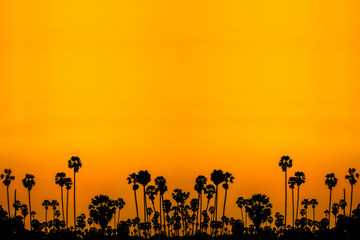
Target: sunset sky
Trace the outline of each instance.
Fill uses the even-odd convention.
[[[239,196],[247,198],[256,193],[266,193],[274,205],[273,212],[280,211],[284,213],[284,174],[277,165],[282,155],[289,155],[294,161],[289,177],[296,171],[306,172],[306,182],[302,187],[300,198],[318,198],[317,216],[322,216],[328,205],[329,192],[324,183],[326,174],[334,172],[339,181],[333,192],[334,201],[340,201],[345,186],[349,200],[350,185],[344,178],[349,166],[360,170],[360,28],[359,1],[311,0],[235,1],[185,0],[143,1],[37,0],[32,1],[0,0],[0,170],[11,168],[16,178],[10,186],[12,202],[15,188],[20,201],[27,204],[27,193],[21,182],[26,173],[34,174],[36,183],[32,193],[32,204],[38,219],[44,220],[42,200],[60,200],[60,189],[54,182],[55,173],[63,171],[73,177],[66,161],[72,156],[79,156],[84,164],[77,176],[77,214],[86,213],[91,198],[98,194],[106,194],[113,198],[123,197],[126,205],[122,213],[122,218],[135,217],[133,192],[126,179],[130,173],[147,169],[154,178],[161,175],[167,179],[169,189],[164,198],[170,198],[172,189],[181,188],[192,193],[191,197],[196,197],[193,191],[195,178],[202,173],[210,179],[210,173],[215,169],[231,172],[236,179],[229,189],[227,216],[240,218],[240,211],[234,203]],[[0,184],[0,204],[6,207],[6,187]],[[354,207],[360,202],[360,183],[354,187]],[[224,190],[221,189],[219,202],[222,206]]]

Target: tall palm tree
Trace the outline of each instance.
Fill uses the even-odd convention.
[[[60,186],[61,190],[61,199],[62,211],[63,221],[65,221],[64,207],[63,200],[63,188],[65,184],[66,174],[64,172],[60,172],[56,174],[55,179],[55,183]]]
[[[204,192],[206,187],[207,179],[205,176],[201,175],[200,175],[196,178],[195,183],[194,189],[198,194],[198,196],[199,208],[197,212],[196,223],[196,232],[198,232],[198,227],[201,226],[202,200],[202,192]]]
[[[222,185],[225,190],[224,204],[223,209],[223,218],[225,215],[225,210],[227,195],[227,191],[229,187],[229,183],[233,183],[234,178],[231,173],[227,172],[224,175],[224,183]]]
[[[145,171],[141,170],[141,171],[139,171],[137,175],[138,179],[137,179],[140,185],[141,184],[143,186],[144,200],[144,222],[148,222],[147,217],[147,208],[146,193],[146,189],[145,189],[147,185],[151,180],[151,176],[146,169]]]
[[[65,178],[64,180],[64,184],[66,188],[67,194],[66,212],[66,225],[68,228],[68,210],[69,194],[69,190],[71,189],[72,185],[72,179],[70,178]]]
[[[355,173],[356,171],[356,169],[354,168],[349,168],[348,172],[349,174],[344,177],[349,180],[349,182],[351,185],[351,192],[350,209],[350,214],[349,212],[350,218],[352,214],[352,210],[353,194],[353,185],[355,185],[357,181],[356,177],[357,178],[359,178],[359,173]]]
[[[22,181],[24,187],[28,189],[29,206],[30,213],[32,212],[31,209],[31,201],[30,192],[35,184],[34,178],[35,178],[34,176],[30,174],[26,174],[25,178]],[[32,229],[31,222],[31,216],[30,219],[30,230]]]
[[[165,225],[166,227],[165,220],[165,213],[164,211],[162,215],[162,207],[164,199],[163,198],[164,193],[167,191],[166,179],[162,176],[158,176],[160,177],[155,178],[155,185],[157,188],[159,192],[160,197],[159,201],[160,205],[159,207],[160,211],[160,226],[164,228],[164,233],[166,232]],[[163,220],[164,224],[162,226],[162,222]]]
[[[113,203],[114,203],[108,196],[104,195],[98,195],[91,199],[91,203],[89,206],[90,213],[90,217],[94,220],[95,223],[100,225],[103,234],[105,233],[105,229],[108,224],[113,216],[115,212],[115,208],[113,207]]]
[[[318,204],[318,201],[315,199],[311,199],[310,202],[311,207],[312,205],[313,213],[313,222],[315,222],[315,208]]]
[[[51,202],[48,200],[44,200],[42,204],[42,205],[45,209],[45,222],[49,222],[47,220],[47,212],[50,205],[51,207]]]
[[[294,208],[295,210],[294,203],[294,189],[296,182],[296,178],[294,177],[290,177],[288,182],[289,186],[289,187],[292,191],[292,212],[293,222],[292,226],[294,226],[295,222],[295,215]]]
[[[137,199],[136,190],[138,190],[139,186],[137,183],[138,183],[137,178],[138,180],[138,175],[136,173],[132,173],[132,175],[131,173],[127,179],[128,180],[128,184],[133,184],[133,189],[135,198],[135,202],[137,218],[139,218],[138,208]]]
[[[243,197],[239,197],[236,202],[237,206],[241,209],[241,217],[243,222],[244,222],[243,213],[243,208],[245,204],[245,200],[244,202],[245,199]]]
[[[211,180],[215,185],[216,189],[215,190],[215,221],[217,221],[218,203],[218,185],[224,182],[225,178],[225,175],[222,170],[214,170],[211,174]]]
[[[57,200],[53,200],[52,199],[51,204],[53,211],[53,221],[55,218],[55,212],[57,208],[58,205],[59,207],[59,202]]]
[[[301,203],[301,205],[303,205],[304,206],[306,218],[307,218],[307,211],[309,204],[310,206],[310,201],[307,199],[303,199]]]
[[[267,222],[266,221],[271,214],[272,204],[271,204],[269,199],[270,198],[265,195],[261,194],[254,194],[251,198],[247,207],[246,205],[246,211],[249,215],[250,218],[253,222],[257,230],[259,229],[261,223]]]
[[[74,226],[76,229],[76,174],[82,166],[82,163],[79,157],[77,156],[72,156],[70,160],[68,160],[68,166],[69,168],[74,170]]]
[[[1,178],[4,178],[3,182],[7,189],[7,197],[8,211],[8,215],[10,219],[11,212],[10,214],[10,209],[9,192],[9,186],[12,180],[15,180],[15,177],[10,174],[12,173],[11,169],[5,169],[4,171],[5,175],[1,174]]]
[[[292,164],[293,160],[288,156],[282,156],[279,162],[279,166],[280,166],[283,172],[285,172],[285,225],[286,227],[287,215],[287,169],[292,167]]]
[[[297,187],[297,202],[296,215],[296,219],[298,219],[299,200],[300,198],[300,186],[305,183],[305,174],[302,172],[297,171],[296,173],[295,171],[295,180]]]
[[[334,173],[329,173],[331,174],[327,174],[326,177],[325,183],[330,191],[329,206],[329,228],[330,226],[331,221],[330,223],[331,216],[330,212],[331,210],[331,202],[332,192],[333,186],[334,188],[337,184],[338,180],[335,176]]]

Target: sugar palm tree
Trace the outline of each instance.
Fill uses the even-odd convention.
[[[345,209],[347,205],[347,201],[346,203],[345,199],[341,199],[339,202],[340,209],[343,210],[343,214],[345,217]]]
[[[26,216],[27,216],[29,212],[28,210],[28,206],[26,204],[22,204],[20,208],[21,211],[21,215],[23,216],[24,222],[23,222],[24,224],[24,228],[25,226],[25,222]],[[30,220],[30,229],[31,227],[31,218]]]
[[[357,178],[359,178],[359,173],[356,173],[356,169],[354,168],[349,168],[348,172],[349,174],[344,177],[349,180],[349,182],[351,185],[351,193],[350,208],[350,212],[349,214],[351,218],[352,210],[353,194],[353,185],[355,185],[357,181],[356,177]]]
[[[8,209],[8,213],[9,219],[11,215],[10,210],[9,192],[9,186],[12,180],[15,180],[15,177],[10,174],[12,173],[11,169],[5,169],[4,171],[5,175],[3,174],[1,174],[1,178],[4,178],[3,182],[7,189],[7,199]]]
[[[196,223],[196,232],[198,232],[198,227],[201,226],[202,200],[202,194],[205,190],[206,185],[207,181],[207,178],[205,177],[206,176],[200,175],[196,178],[195,183],[194,189],[198,194],[198,196],[199,208],[197,212]]]
[[[149,185],[148,187],[147,185],[145,192],[149,199],[152,203],[154,214],[156,211],[154,202],[155,198],[155,197],[158,193],[158,188],[157,188],[153,185]]]
[[[295,222],[295,214],[294,199],[294,188],[296,184],[296,178],[294,177],[290,177],[288,182],[289,186],[289,187],[292,191],[292,212],[293,222],[292,226],[294,226]]]
[[[307,218],[307,211],[309,204],[310,206],[310,201],[307,199],[303,199],[301,203],[301,205],[303,205],[304,206],[306,218]]]
[[[211,180],[215,185],[215,206],[215,221],[217,221],[218,203],[218,185],[224,182],[225,178],[225,175],[222,170],[214,170],[211,174]]]
[[[269,199],[270,198],[265,195],[261,194],[254,194],[250,199],[249,204],[245,207],[246,211],[249,215],[249,216],[257,230],[259,229],[261,223],[267,222],[266,221],[271,214],[272,204],[271,204]]]
[[[318,204],[318,201],[315,199],[311,199],[310,202],[311,207],[312,205],[313,213],[313,222],[315,222],[315,208]]]
[[[300,186],[305,183],[305,174],[302,172],[297,171],[296,173],[295,171],[295,180],[297,187],[297,202],[296,215],[296,219],[298,219],[299,200],[300,198]]]
[[[56,174],[55,179],[55,183],[60,186],[61,190],[61,201],[62,209],[63,221],[65,221],[64,207],[63,200],[63,188],[65,184],[66,174],[64,172],[60,172]]]
[[[82,166],[82,163],[79,157],[77,156],[72,156],[71,159],[68,160],[68,166],[69,168],[74,170],[74,226],[76,229],[76,174]]]
[[[143,186],[144,200],[144,222],[147,222],[147,209],[146,192],[146,188],[147,184],[151,181],[151,176],[146,169],[145,171],[142,170],[138,172],[137,176],[139,184],[141,184]]]
[[[42,204],[42,205],[45,209],[45,222],[48,222],[47,217],[47,212],[50,205],[51,207],[51,202],[48,200],[44,200]]]
[[[333,186],[334,188],[337,184],[338,180],[335,176],[334,173],[329,173],[331,174],[327,174],[326,177],[325,183],[330,191],[329,206],[329,228],[330,226],[331,221],[330,223],[331,216],[330,212],[331,210],[331,202],[332,192]]]
[[[70,178],[65,178],[64,180],[64,184],[66,188],[67,193],[67,197],[65,198],[67,198],[66,209],[66,225],[68,228],[68,210],[69,194],[69,190],[71,189],[72,185],[72,179]]]
[[[241,209],[241,217],[243,222],[244,222],[243,213],[243,208],[245,203],[244,199],[245,200],[243,197],[239,197],[236,202],[237,206]]]
[[[59,202],[57,200],[53,200],[52,199],[51,204],[53,211],[53,221],[55,218],[55,212],[57,208],[58,205],[59,207]]]
[[[205,212],[206,210],[207,212],[209,205],[210,201],[213,197],[214,193],[215,195],[216,190],[214,185],[210,184],[206,185],[206,186],[204,190],[204,194],[206,195],[207,199],[207,204]]]
[[[14,201],[13,206],[15,210],[15,218],[17,215],[17,211],[19,211],[21,207],[21,202],[19,200],[15,200],[15,203]]]
[[[32,212],[31,209],[31,200],[30,193],[32,189],[35,184],[34,178],[35,178],[34,176],[30,174],[26,174],[25,178],[22,181],[24,187],[28,189],[29,208],[30,210],[29,212],[31,213]],[[32,229],[31,224],[31,216],[30,219],[30,229]]]
[[[338,203],[334,203],[332,206],[332,211],[331,211],[333,214],[335,218],[335,225],[337,221],[337,219],[336,218],[339,212],[339,204]]]
[[[116,201],[116,205],[118,209],[118,217],[117,226],[120,222],[120,213],[121,209],[123,209],[125,205],[125,200],[124,202],[123,198],[118,198]]]
[[[115,209],[113,205],[114,202],[107,196],[105,195],[98,195],[91,199],[91,203],[89,206],[90,213],[90,217],[94,220],[95,223],[100,225],[103,234],[105,233],[105,229],[113,216],[114,212],[115,214]]]
[[[132,173],[132,175],[131,173],[127,179],[128,180],[128,184],[133,184],[133,189],[135,198],[135,202],[137,218],[139,218],[138,208],[137,199],[136,191],[138,190],[139,186],[137,183],[138,183],[137,178],[138,180],[138,175],[136,173]]]
[[[227,172],[224,175],[224,183],[222,185],[225,190],[224,204],[223,209],[223,218],[225,215],[225,210],[227,195],[227,191],[229,187],[229,183],[233,183],[234,178],[231,173]]]
[[[163,198],[164,193],[167,191],[166,179],[162,176],[158,176],[160,177],[155,178],[155,185],[157,188],[159,192],[160,197],[159,201],[160,205],[159,210],[160,208],[160,226],[164,228],[164,232],[166,232],[165,225],[166,227],[165,220],[165,213],[164,211],[162,215],[162,207],[164,199]],[[162,226],[162,222],[163,220],[164,224]]]
[[[287,216],[287,180],[287,169],[292,167],[292,164],[293,160],[288,156],[282,156],[279,162],[279,167],[281,167],[282,171],[285,172],[285,224],[286,226]]]

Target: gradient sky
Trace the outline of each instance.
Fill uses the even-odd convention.
[[[318,217],[328,206],[328,190],[324,183],[326,173],[334,172],[340,181],[334,191],[334,201],[339,201],[344,187],[349,191],[350,184],[343,179],[349,167],[360,169],[360,96],[360,50],[359,1],[310,0],[292,1],[285,0],[263,1],[173,1],[142,1],[36,0],[32,1],[0,0],[0,169],[11,168],[17,178],[10,188],[12,192],[16,187],[20,201],[27,203],[27,193],[20,180],[28,173],[36,175],[32,204],[40,220],[44,219],[41,203],[44,199],[60,199],[60,189],[54,182],[55,173],[63,171],[71,175],[66,162],[72,155],[78,155],[83,163],[77,178],[78,201],[77,212],[88,214],[87,208],[91,197],[101,193],[114,198],[123,197],[126,203],[122,217],[135,217],[132,189],[125,180],[129,174],[146,168],[154,177],[162,175],[167,179],[170,191],[176,188],[192,191],[196,175],[203,174],[208,177],[214,168],[232,172],[236,179],[229,189],[227,215],[240,218],[240,211],[234,204],[238,196],[249,197],[255,193],[266,193],[274,205],[274,211],[283,211],[284,175],[278,165],[281,155],[290,155],[295,162],[288,175],[298,171],[304,171],[307,179],[301,190],[301,198],[317,198],[320,203],[317,211]],[[6,188],[0,184],[0,203],[5,207]],[[355,185],[354,206],[360,202],[359,186]]]

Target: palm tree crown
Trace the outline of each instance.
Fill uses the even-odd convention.
[[[70,169],[74,169],[74,171],[75,173],[79,171],[79,170],[82,166],[82,163],[79,157],[77,156],[72,156],[70,160],[68,160],[68,166]]]
[[[279,162],[279,166],[281,167],[282,171],[287,171],[287,168],[291,168],[292,166],[293,160],[288,156],[282,156]]]
[[[23,184],[25,188],[27,188],[29,191],[32,190],[32,189],[35,184],[34,177],[35,179],[34,175],[28,174],[27,173],[25,177],[22,181]]]
[[[325,183],[328,187],[330,190],[337,185],[338,180],[335,176],[334,173],[329,173],[331,174],[327,174],[326,177]]]

